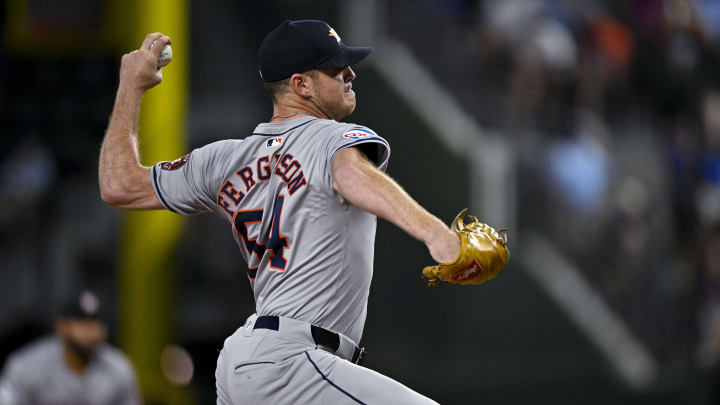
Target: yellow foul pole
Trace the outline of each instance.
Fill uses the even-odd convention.
[[[174,326],[173,304],[175,251],[185,221],[179,216],[169,212],[129,212],[124,221],[119,269],[120,292],[120,319],[119,332],[120,344],[127,352],[135,366],[146,403],[189,403],[178,397],[178,390],[169,385],[160,370],[160,355],[164,346],[172,341]],[[139,47],[147,33],[159,31],[172,38],[173,61],[163,69],[163,82],[146,93],[142,101],[139,131],[140,148],[143,164],[151,165],[159,161],[173,160],[187,153],[185,137],[188,86],[189,45],[188,0],[134,0],[131,9],[124,10],[126,25],[117,28],[133,35],[123,35],[123,43],[128,52]]]

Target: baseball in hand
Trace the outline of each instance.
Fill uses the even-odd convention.
[[[161,68],[167,65],[171,62],[172,58],[172,49],[170,45],[171,44],[166,44],[164,48],[162,50],[158,58],[158,68]],[[151,49],[155,42],[155,41],[153,41],[151,45]]]
[[[158,67],[161,68],[167,65],[171,62],[172,58],[172,49],[170,45],[171,44],[166,44],[164,48],[162,50],[158,58]]]

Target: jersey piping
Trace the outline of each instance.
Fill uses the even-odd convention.
[[[321,377],[332,386],[359,404],[368,405],[363,402],[337,385],[324,374],[322,372],[316,364],[312,359],[306,350],[305,354],[310,362]]]
[[[178,214],[165,200],[158,184],[156,168],[154,165],[152,168],[153,179],[154,183],[154,187],[153,187],[162,204],[170,211],[176,214]]]

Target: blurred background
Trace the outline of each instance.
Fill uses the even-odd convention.
[[[223,341],[255,310],[244,264],[225,221],[209,215],[183,218],[167,213],[124,214],[101,203],[97,183],[97,155],[113,102],[121,54],[137,48],[147,32],[162,31],[173,38],[174,61],[164,69],[165,82],[147,95],[142,107],[141,148],[145,164],[175,159],[191,149],[220,139],[245,137],[271,116],[271,105],[256,70],[256,50],[266,34],[285,19],[319,18],[328,21],[348,44],[374,46],[376,52],[355,68],[358,108],[348,120],[368,126],[390,141],[393,151],[388,171],[423,205],[448,223],[464,207],[497,228],[508,227],[512,255],[507,269],[496,280],[480,287],[424,287],[418,271],[432,260],[423,246],[384,221],[378,222],[374,277],[363,344],[369,350],[365,365],[445,404],[720,404],[720,2],[716,0],[294,0],[238,1],[4,0],[0,6],[0,363],[16,348],[51,329],[56,309],[65,295],[79,285],[95,287],[107,305],[111,341],[126,352],[135,366],[147,404],[207,404],[215,402],[214,368]]]

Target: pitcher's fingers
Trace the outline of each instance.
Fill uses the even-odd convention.
[[[150,49],[158,58],[159,56],[166,44],[172,43],[170,37],[163,35],[157,39]]]
[[[163,36],[163,34],[159,32],[155,32],[153,33],[147,34],[140,48],[140,50],[147,49],[151,49],[152,42]]]

